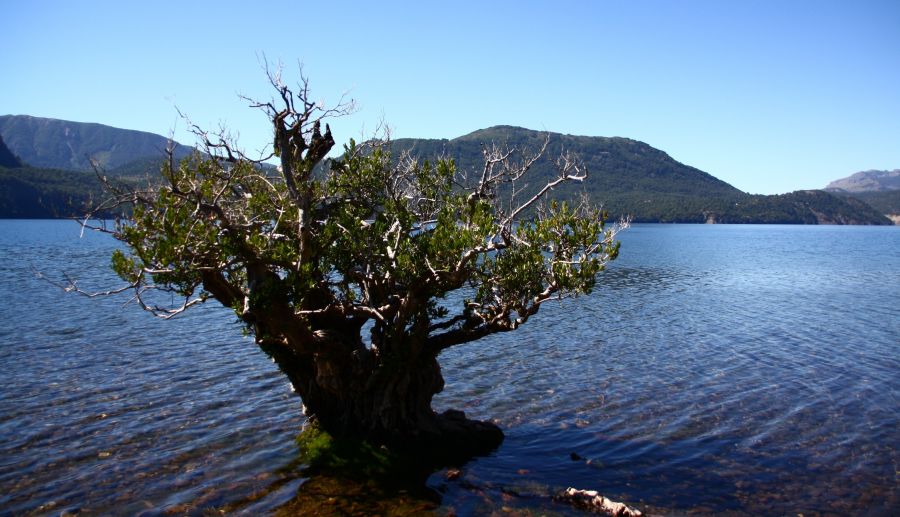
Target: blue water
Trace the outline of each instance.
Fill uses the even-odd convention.
[[[622,234],[622,251],[591,295],[547,306],[521,330],[446,351],[441,358],[447,386],[434,402],[437,409],[453,407],[500,424],[508,436],[498,452],[465,465],[458,480],[436,473],[427,483],[441,498],[439,513],[480,514],[506,511],[576,514],[575,510],[552,502],[550,495],[567,486],[594,490],[655,514],[892,515],[900,510],[900,227],[637,225]],[[303,422],[299,401],[275,367],[240,330],[229,311],[210,305],[171,321],[158,321],[128,303],[127,297],[90,299],[68,294],[35,277],[34,269],[56,279],[72,273],[84,289],[104,289],[117,285],[107,266],[113,242],[99,234],[80,236],[77,224],[63,221],[0,221],[0,513],[55,515],[66,509],[115,514],[201,513],[208,508],[244,508],[245,513],[272,510],[302,488],[303,481],[283,468],[296,454],[293,439]]]

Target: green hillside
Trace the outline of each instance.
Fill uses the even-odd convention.
[[[893,170],[871,170],[858,172],[848,177],[833,181],[826,187],[827,191],[850,200],[859,200],[874,208],[878,213],[883,214],[896,224],[900,225],[900,169]]]
[[[91,172],[33,167],[22,163],[5,145],[4,140],[0,137],[0,218],[59,218],[80,217],[84,215],[94,201],[103,197],[101,183],[95,172]],[[158,174],[158,159],[145,158],[136,162],[132,162],[113,172],[118,174],[116,181],[136,183]]]
[[[89,202],[101,194],[100,183],[94,173],[48,169],[40,169],[26,166],[17,168],[0,167],[0,218],[53,218],[76,217],[84,215]]]
[[[665,153],[645,143],[625,138],[575,136],[552,133],[547,154],[533,166],[526,183],[514,185],[520,196],[527,196],[556,175],[555,159],[563,150],[576,153],[591,173],[585,182],[563,184],[551,194],[555,199],[571,199],[586,193],[595,203],[604,205],[613,217],[630,216],[637,222],[847,224],[890,224],[889,220],[863,202],[821,191],[804,191],[776,196],[759,196],[747,194],[705,172],[678,162]],[[106,126],[24,116],[2,116],[0,120],[0,136],[7,144],[12,157],[0,171],[0,217],[64,217],[81,215],[87,202],[99,194],[99,183],[91,170],[88,155],[99,160],[107,176],[134,183],[144,183],[155,180],[167,141],[163,136]],[[395,151],[408,150],[422,158],[448,156],[455,159],[460,170],[476,174],[482,164],[482,145],[496,144],[534,151],[541,147],[546,133],[509,126],[496,126],[450,140],[399,139],[392,142]],[[179,147],[179,156],[192,152],[192,148]]]
[[[93,123],[85,123],[20,115],[0,115],[0,135],[10,150],[26,164],[40,168],[83,171],[91,171],[91,159],[96,160],[103,169],[110,170],[144,158],[162,158],[169,140],[162,136],[146,132],[122,129]],[[190,152],[191,148],[178,145],[177,154],[182,157]]]
[[[891,214],[893,215],[900,214],[900,190],[887,190],[883,191],[856,192],[852,193],[836,193],[839,195],[860,200],[868,204],[882,214]]]
[[[551,133],[548,153],[533,166],[523,197],[542,186],[555,175],[554,160],[563,150],[574,152],[584,162],[590,172],[589,177],[582,183],[570,183],[560,187],[552,194],[558,199],[570,199],[582,193],[588,194],[595,203],[602,204],[614,218],[630,215],[635,222],[842,224],[890,224],[889,220],[866,205],[820,191],[803,191],[776,196],[764,196],[747,194],[705,172],[678,162],[665,153],[642,142],[624,138],[576,136]],[[482,146],[494,143],[521,149],[539,149],[546,133],[510,126],[496,126],[453,139],[398,139],[393,142],[394,151],[407,150],[421,158],[445,155],[455,159],[460,170],[477,172],[482,162]]]

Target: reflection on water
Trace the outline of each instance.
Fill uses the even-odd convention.
[[[435,472],[424,492],[398,492],[365,499],[368,503],[463,515],[518,509],[522,512],[572,514],[577,511],[552,502],[553,493],[568,486],[591,489],[642,508],[669,514],[896,514],[898,509],[900,353],[900,231],[896,228],[637,226],[622,234],[624,251],[592,295],[548,306],[516,335],[495,336],[445,353],[441,358],[448,387],[434,402],[439,409],[455,406],[475,418],[496,419],[508,437],[495,454],[466,464],[457,477]],[[326,479],[307,480],[289,465],[296,452],[293,439],[303,422],[299,402],[273,364],[239,330],[228,311],[210,306],[170,322],[159,322],[116,299],[90,300],[62,294],[34,278],[31,267],[50,273],[77,272],[84,287],[108,288],[114,280],[105,267],[111,243],[95,235],[79,240],[74,223],[0,221],[0,315],[0,365],[0,513],[57,515],[65,509],[120,514],[200,513],[210,507],[251,515],[281,507],[284,513],[297,509],[296,491],[309,495],[333,490]],[[373,493],[367,486],[343,486],[343,493]],[[365,498],[348,496],[334,504],[351,506]]]

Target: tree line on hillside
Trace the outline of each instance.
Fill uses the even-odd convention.
[[[583,195],[600,204],[615,218],[631,216],[634,222],[691,223],[823,224],[891,224],[880,212],[863,203],[821,191],[801,191],[780,195],[754,195],[743,192],[705,172],[678,162],[665,153],[642,142],[616,137],[591,137],[551,134],[551,153],[570,151],[582,157],[591,174],[584,183],[562,185],[551,195],[558,200],[573,199]],[[476,170],[486,142],[498,142],[517,148],[528,148],[536,145],[543,133],[509,126],[496,126],[451,140],[399,139],[393,142],[394,151],[408,151],[419,157],[448,156],[456,160],[461,170]],[[546,158],[532,165],[536,185],[553,176],[554,162]],[[507,185],[498,195],[528,197],[533,191],[533,185]]]
[[[857,199],[864,202],[882,214],[900,214],[900,190],[892,190],[888,191],[859,192],[849,193],[842,193],[836,192],[833,194],[850,199]]]
[[[580,157],[591,174],[584,182],[562,185],[554,189],[550,197],[560,200],[571,200],[584,196],[601,205],[615,218],[631,216],[635,222],[692,223],[891,224],[882,214],[900,213],[897,195],[890,193],[812,193],[808,191],[772,196],[747,194],[704,172],[677,162],[665,153],[644,143],[624,138],[591,137],[551,134],[547,156],[570,152]],[[10,157],[0,160],[0,218],[46,218],[79,216],[87,203],[99,193],[100,186],[94,172],[32,167],[9,152]],[[453,158],[459,170],[477,174],[484,147],[495,142],[520,150],[539,149],[545,133],[507,126],[496,126],[450,140],[396,139],[390,143],[394,156],[406,151],[423,160],[443,156]],[[103,170],[103,174],[132,185],[158,181],[162,152],[153,152]],[[532,195],[535,186],[552,178],[556,164],[545,156],[532,165],[531,184],[513,182],[498,189],[497,195],[511,198],[514,191],[519,198]],[[106,126],[92,125],[102,128],[103,138],[95,137],[86,129],[81,131],[87,141],[103,141],[103,149],[118,147],[138,149],[137,145],[120,145]],[[121,138],[130,138],[134,132],[145,139],[143,133],[122,130]],[[178,157],[186,156],[190,148],[180,145]],[[45,159],[65,162],[67,156]]]

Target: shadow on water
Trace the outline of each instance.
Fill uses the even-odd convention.
[[[266,489],[219,509],[227,513],[249,515],[268,513],[276,515],[382,515],[408,516],[432,513],[440,506],[441,495],[427,485],[427,479],[436,468],[435,459],[392,452],[383,447],[377,447],[365,442],[334,439],[314,424],[308,424],[296,439],[297,449],[296,457],[279,471],[279,479]]]
[[[474,459],[458,468],[397,466],[376,473],[369,469],[354,473],[343,468],[311,468],[300,453],[294,462],[279,471],[279,479],[266,488],[219,509],[229,514],[252,515],[267,513],[279,516],[305,515],[390,516],[443,515],[585,515],[583,511],[556,500],[554,496],[569,486],[599,490],[605,495],[615,498],[612,494],[642,495],[652,499],[657,480],[652,480],[645,486],[625,469],[573,452],[558,455],[558,465],[548,465],[545,459],[531,460],[519,453],[534,446],[533,437],[547,431],[535,430],[533,436],[522,436],[511,445],[513,453],[498,451],[487,457]],[[738,497],[726,489],[727,482],[696,470],[687,469],[677,475],[686,488],[700,481],[708,488],[718,484],[724,489],[716,491],[706,490],[700,502],[688,494],[663,506],[625,501],[651,514],[710,513],[710,508],[740,514],[742,505]],[[654,454],[645,455],[642,461],[653,463],[672,463],[676,454],[650,444],[594,441],[598,446],[612,450],[656,450]],[[506,475],[482,477],[479,462],[499,463],[509,469]],[[558,479],[566,470],[572,477],[571,483],[559,478],[559,484],[547,483],[547,469],[558,471],[553,475]],[[608,473],[602,486],[584,484],[602,471]],[[586,436],[571,441],[584,443]]]
[[[229,514],[248,515],[268,513],[280,516],[303,515],[379,515],[402,516],[425,515],[585,515],[584,511],[557,500],[555,496],[568,487],[597,490],[606,496],[638,508],[651,515],[712,514],[750,515],[760,510],[749,506],[732,479],[722,475],[724,465],[710,465],[701,457],[685,457],[682,449],[649,442],[609,439],[578,429],[557,430],[524,425],[514,431],[500,449],[485,457],[474,458],[454,468],[420,463],[421,458],[389,457],[380,450],[353,448],[338,452],[339,459],[326,459],[324,464],[311,457],[300,436],[297,458],[278,472],[278,480],[265,489],[219,509]],[[660,500],[657,489],[660,483],[683,486],[678,496]],[[703,485],[703,494],[691,489]],[[752,459],[734,458],[738,462]]]
[[[554,496],[560,489],[529,479],[529,470],[519,469],[515,474],[523,479],[509,482],[480,478],[475,467],[479,462],[497,457],[498,450],[482,458],[450,458],[440,451],[398,454],[363,443],[338,443],[308,427],[297,439],[298,448],[296,458],[278,471],[278,479],[265,489],[216,510],[229,514],[250,515],[266,513],[278,516],[309,515],[388,516],[451,515],[481,515],[499,512],[516,515],[581,515],[580,511],[554,500]]]

